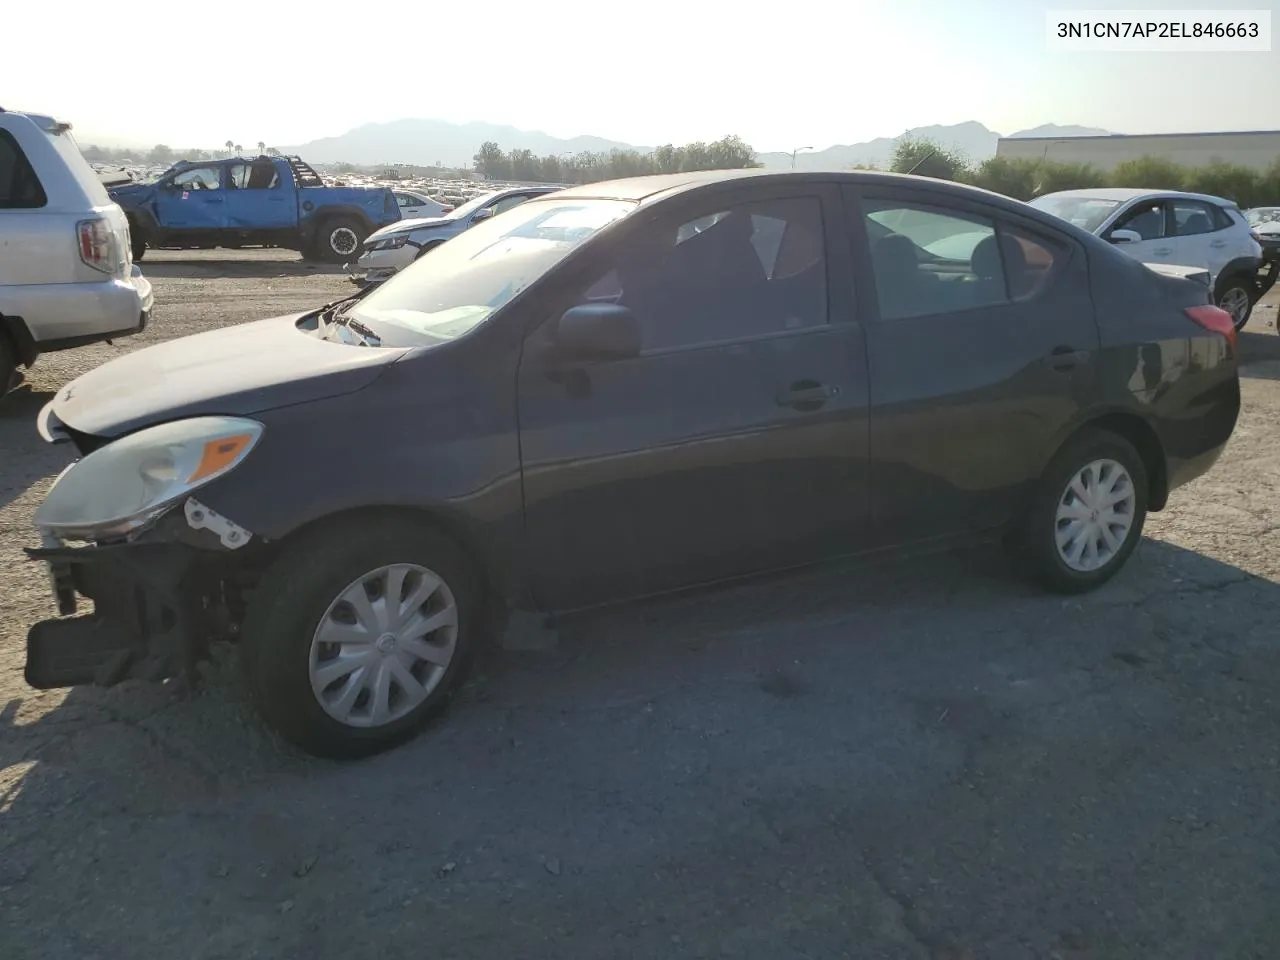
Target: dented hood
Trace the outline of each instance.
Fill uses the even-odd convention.
[[[298,328],[299,314],[234,326],[172,340],[122,356],[87,373],[60,390],[41,415],[40,429],[47,439],[57,435],[59,425],[96,436],[117,437],[152,424],[198,415],[250,415],[277,407],[319,400],[354,392],[371,384],[385,367],[407,352],[403,349],[354,346],[319,340],[312,332]]]

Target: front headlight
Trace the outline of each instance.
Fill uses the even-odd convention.
[[[73,539],[123,535],[150,522],[187,494],[234,469],[249,454],[264,433],[262,423],[236,417],[214,416],[187,419],[143,429],[99,448],[64,471],[35,513],[35,526],[54,535]]]
[[[397,249],[403,247],[408,240],[410,234],[399,234],[377,240],[370,244],[369,248],[370,252]]]

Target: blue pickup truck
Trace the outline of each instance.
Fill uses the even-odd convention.
[[[401,218],[393,191],[382,187],[327,187],[315,170],[297,157],[264,156],[197,162],[181,161],[151,183],[133,183],[109,188],[110,197],[122,207],[128,217],[134,260],[141,260],[147,248],[193,248],[271,246],[297,250],[312,258],[340,262],[356,259],[367,235]]]

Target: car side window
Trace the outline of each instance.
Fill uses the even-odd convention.
[[[1125,229],[1137,232],[1144,241],[1162,239],[1165,235],[1165,225],[1164,202],[1159,200],[1145,202],[1131,209],[1121,216],[1110,230]]]
[[[525,202],[529,198],[525,195],[521,194],[517,194],[500,199],[491,205],[493,215],[496,216],[508,210]]]
[[[1221,227],[1215,227],[1213,214],[1215,209],[1208,204],[1197,201],[1181,200],[1174,200],[1172,204],[1177,236],[1191,236],[1213,232]]]
[[[44,207],[47,203],[47,196],[38,178],[16,139],[7,131],[0,130],[0,209],[32,209]]]
[[[202,190],[215,190],[221,188],[219,167],[198,167],[183,171],[174,176],[171,182],[175,188],[189,191]]]
[[[395,196],[399,207],[403,208],[408,207],[415,207],[420,205],[420,201],[415,197],[404,194],[396,194]]]
[[[606,269],[594,273],[578,302],[608,300],[630,307],[640,324],[644,351],[696,346],[817,327],[827,324],[827,271],[821,204],[817,198],[802,197],[737,204],[680,223],[660,222],[648,225],[626,243]]]
[[[892,320],[954,312],[1004,303],[1009,299],[1001,249],[994,221],[958,211],[894,201],[868,200],[863,205],[881,319]]]
[[[1028,299],[1043,290],[1048,282],[1056,265],[1067,256],[1067,249],[1060,244],[1031,233],[1017,226],[1001,223],[998,228],[1000,246],[1010,299],[1017,301]]]

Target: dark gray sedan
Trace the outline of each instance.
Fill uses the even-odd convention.
[[[60,477],[35,515],[43,545],[28,552],[48,565],[61,615],[30,628],[26,678],[37,688],[190,674],[214,637],[238,638],[249,691],[267,719],[302,748],[331,757],[366,754],[404,739],[449,700],[477,647],[510,610],[562,611],[851,555],[1001,534],[1023,570],[1054,591],[1087,591],[1114,576],[1139,542],[1146,514],[1215,462],[1234,429],[1239,407],[1235,332],[1202,283],[1157,274],[1086,232],[1010,199],[938,181],[881,174],[764,173],[749,170],[639,178],[576,188],[534,199],[476,226],[366,295],[305,315],[270,319],[164,343],[114,360],[65,387],[40,415],[47,440],[71,439],[84,456]],[[78,596],[94,599],[94,614],[75,616]]]

